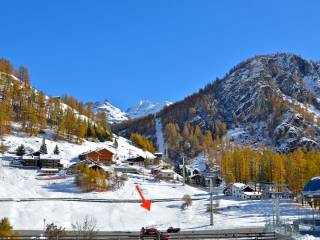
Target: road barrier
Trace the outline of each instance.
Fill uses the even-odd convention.
[[[69,235],[62,237],[55,237],[50,239],[59,240],[86,240],[90,239],[95,240],[140,240],[138,239],[145,240],[170,240],[201,239],[229,239],[252,240],[267,240],[280,239],[275,232],[259,232],[255,233],[253,232],[229,233],[200,233],[202,232],[184,233],[183,232],[179,233],[171,234],[163,233],[159,236],[154,235],[152,236],[148,236],[142,237],[138,234],[127,234],[123,233],[103,235],[98,235],[91,238],[85,237],[80,237],[76,235]],[[27,239],[42,240],[48,239],[44,237],[26,236],[19,235],[19,238],[10,238],[13,239],[25,240]],[[8,240],[8,238],[0,238],[0,240],[4,239]]]

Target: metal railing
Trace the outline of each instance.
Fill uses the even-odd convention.
[[[157,234],[142,237],[137,234],[116,234],[100,235],[89,238],[87,237],[80,237],[76,235],[69,235],[61,237],[54,237],[49,239],[56,240],[115,240],[140,240],[175,240],[180,239],[178,240],[191,239],[230,239],[253,240],[269,240],[278,239],[275,232],[270,232],[252,233],[246,233],[178,233],[172,234],[162,233],[159,235],[155,235]],[[0,238],[0,240],[4,239],[8,240],[9,239],[13,240],[38,239],[44,240],[49,238],[42,237],[38,237],[29,235],[30,236],[23,236],[8,238]]]

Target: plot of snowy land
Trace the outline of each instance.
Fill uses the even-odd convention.
[[[153,226],[163,229],[173,226],[185,229],[210,229],[208,212],[206,211],[209,201],[207,193],[189,186],[164,182],[156,183],[137,177],[131,177],[119,191],[98,193],[81,193],[73,182],[73,178],[58,180],[36,180],[37,170],[17,169],[3,166],[0,171],[0,198],[14,198],[16,202],[0,202],[0,217],[8,217],[16,229],[32,229],[39,230],[43,228],[44,218],[47,222],[52,222],[71,230],[71,223],[88,216],[93,216],[98,221],[98,229],[108,231],[122,231],[126,230],[137,231],[143,226]],[[215,229],[224,229],[257,226],[264,226],[267,220],[272,218],[272,200],[252,201],[239,200],[221,195],[216,195],[213,200],[221,202],[217,212],[214,215]],[[204,200],[193,201],[192,206],[184,211],[180,209],[182,202],[153,202],[150,213],[141,208],[139,203],[121,203],[53,201],[19,202],[19,198],[67,198],[100,199],[114,199],[125,200],[140,199],[135,189],[136,184],[140,185],[146,199],[173,198],[180,198],[185,194],[189,194],[194,198]],[[296,218],[305,211],[298,205],[289,201],[282,201],[281,206],[281,215],[286,218]]]
[[[97,221],[99,230],[110,231],[139,231],[142,226],[152,226],[162,229],[166,229],[171,226],[180,228],[184,230],[213,229],[209,225],[209,215],[207,208],[209,197],[207,192],[190,186],[184,186],[180,183],[170,183],[165,181],[155,182],[149,176],[130,175],[123,187],[116,191],[82,193],[74,183],[73,177],[57,180],[37,180],[38,170],[28,170],[9,167],[5,156],[0,156],[0,172],[0,199],[10,199],[16,201],[0,201],[0,218],[5,217],[9,218],[15,229],[29,229],[39,230],[43,229],[44,218],[47,224],[52,222],[67,229],[71,229],[71,224],[88,216],[94,217]],[[214,229],[245,228],[249,227],[264,226],[267,220],[272,220],[272,200],[253,201],[241,200],[221,195],[215,195],[214,202],[220,202],[214,217]],[[58,143],[61,153],[62,163],[67,166],[76,161],[77,156],[83,152],[101,147],[105,147],[114,150],[112,142],[98,143],[85,141],[82,146],[62,141]],[[38,150],[42,141],[42,137],[28,137],[20,132],[4,138],[4,143],[9,147],[9,151],[14,151],[19,144],[24,144],[27,149]],[[143,154],[150,154],[133,146],[128,140],[118,137],[118,143],[117,154],[120,162],[129,156]],[[285,218],[294,219],[306,213],[309,209],[303,209],[298,205],[289,201],[282,201],[281,206],[281,215]],[[161,202],[153,202],[150,213],[141,207],[139,202],[124,202],[128,200],[136,200],[140,199],[135,187],[138,183],[146,199],[165,199]],[[24,198],[73,198],[109,200],[109,202],[54,201],[50,200],[25,202],[18,200]],[[181,199],[185,194],[189,194],[194,200],[192,206],[185,210],[181,210],[182,201],[169,201],[168,199],[177,198]],[[57,143],[48,136],[46,141],[48,153],[52,153],[54,148]],[[113,199],[122,202],[112,202]]]

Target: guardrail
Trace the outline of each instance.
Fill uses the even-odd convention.
[[[170,240],[201,239],[230,239],[253,240],[271,240],[278,239],[275,232],[268,232],[254,233],[250,232],[246,233],[195,233],[197,232],[191,233],[184,233],[182,232],[180,233],[171,234],[163,233],[160,235],[153,235],[142,237],[137,234],[133,235],[129,234],[112,234],[95,236],[91,238],[85,237],[80,237],[76,235],[69,235],[62,237],[55,237],[49,239],[55,240],[86,240],[90,239],[95,240],[137,240],[141,239],[142,240]],[[37,237],[29,235],[27,236],[20,236],[17,238],[0,238],[0,240],[17,239],[21,240],[32,239],[37,240],[35,239],[44,240],[49,238],[42,237]]]

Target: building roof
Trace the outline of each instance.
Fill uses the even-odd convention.
[[[137,157],[127,159],[126,161],[133,162],[138,162],[146,160],[145,159],[145,158],[141,156],[137,156]]]
[[[59,172],[59,169],[55,168],[41,168],[40,171],[46,171],[55,172]]]
[[[38,160],[40,161],[45,160],[60,161],[61,159],[62,158],[58,158],[50,155],[44,155],[41,157],[33,156],[29,156],[25,155],[25,156],[20,157],[20,159],[25,160]]]
[[[243,192],[243,194],[250,196],[258,196],[262,195],[261,192]]]
[[[305,192],[309,192],[320,191],[320,177],[314,177],[316,178],[312,178],[304,187],[303,191]]]
[[[247,185],[243,183],[233,183],[232,185],[237,188],[242,189],[246,187]]]
[[[165,173],[171,173],[175,172],[171,169],[163,169],[161,170],[160,171],[160,172]]]
[[[100,151],[105,149],[106,150],[112,153],[113,155],[115,152],[109,148],[105,147],[100,147],[102,148],[93,149],[95,150],[90,150],[80,154],[78,155],[81,156],[86,155],[92,152],[96,152],[96,153],[100,152]]]
[[[90,168],[92,168],[96,167],[101,169],[105,172],[113,172],[113,167],[109,166],[99,165],[94,163],[87,166]]]

